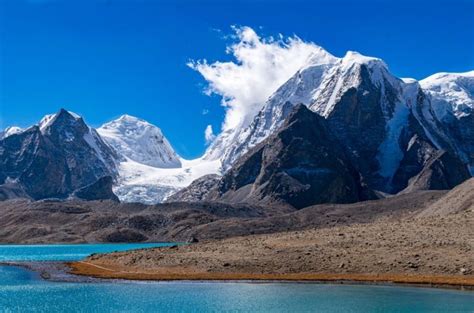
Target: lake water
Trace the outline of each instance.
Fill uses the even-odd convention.
[[[118,281],[103,283],[60,283],[41,280],[37,274],[21,268],[5,266],[0,266],[0,312],[193,312],[412,312],[474,312],[474,292],[423,288],[361,285],[275,283],[237,283],[183,282],[136,282]],[[1,246],[2,259],[6,260],[6,256],[15,256],[14,250],[19,252],[20,258],[25,260],[25,255],[21,248],[31,251],[48,251],[46,259],[61,260],[61,247],[64,251],[64,259],[71,260],[73,255],[82,255],[86,250],[88,254],[100,251],[112,251],[143,247],[139,245],[64,245],[35,247],[27,246]],[[37,253],[34,260],[41,260]]]
[[[5,261],[69,261],[80,260],[94,253],[106,253],[110,252],[146,248],[175,245],[172,243],[129,243],[125,244],[82,244],[30,245],[0,245],[0,262]]]

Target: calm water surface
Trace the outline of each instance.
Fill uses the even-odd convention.
[[[135,282],[119,281],[103,283],[58,283],[41,280],[35,273],[17,267],[0,266],[0,312],[172,312],[389,312],[474,312],[474,293],[450,290],[422,288],[378,286],[314,284],[272,283],[143,282]],[[85,251],[89,253],[137,248],[142,246],[82,245],[82,247],[64,245],[64,258],[72,259],[72,254],[77,256]],[[48,251],[46,259],[62,260],[59,246],[45,246],[34,248],[22,246],[29,251]],[[12,250],[17,249],[21,258],[25,258],[23,251],[15,246],[1,246],[2,259],[15,254]],[[37,253],[34,260],[41,260]]]
[[[0,245],[0,262],[3,261],[69,261],[80,260],[94,253],[104,253],[118,251],[165,246],[171,246],[175,244],[171,243],[128,243],[126,244],[83,244],[31,245]]]

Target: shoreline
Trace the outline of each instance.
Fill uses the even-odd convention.
[[[277,282],[312,283],[359,284],[388,285],[396,285],[420,287],[442,288],[474,291],[474,275],[465,276],[443,275],[417,275],[395,274],[343,274],[321,273],[274,273],[274,274],[218,272],[197,272],[190,269],[182,268],[177,268],[173,270],[168,270],[149,272],[128,271],[123,268],[106,267],[82,261],[65,263],[70,269],[69,274],[99,279],[112,280],[117,279],[135,281],[195,281],[218,282],[247,282],[254,283]]]
[[[193,272],[169,273],[158,273],[126,272],[122,270],[104,269],[82,261],[70,262],[54,262],[44,261],[42,262],[0,262],[0,266],[7,266],[20,267],[36,273],[40,279],[55,282],[92,283],[103,283],[117,281],[180,282],[231,283],[249,283],[253,284],[264,283],[292,283],[358,285],[403,286],[409,287],[436,288],[469,291],[474,291],[474,276],[467,276],[415,275],[393,274],[345,274],[311,273],[266,274],[248,273],[199,273]]]

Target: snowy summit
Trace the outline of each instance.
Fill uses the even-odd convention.
[[[99,128],[97,130],[104,140],[109,144],[121,155],[136,162],[150,166],[160,168],[176,168],[181,167],[181,162],[179,157],[173,149],[168,141],[163,135],[159,128],[139,118],[128,115],[122,115],[120,118],[105,124]]]

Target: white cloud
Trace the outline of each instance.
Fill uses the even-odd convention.
[[[222,104],[226,109],[226,115],[222,128],[225,130],[248,125],[270,95],[299,69],[305,64],[312,53],[316,53],[321,51],[320,47],[312,43],[305,42],[295,36],[286,38],[280,35],[278,39],[270,38],[261,38],[251,27],[233,27],[237,41],[227,47],[226,51],[234,57],[234,61],[208,63],[207,60],[193,61],[187,64],[193,69],[198,71],[208,83],[206,94],[216,94],[222,96]]]
[[[205,130],[204,134],[205,136],[206,144],[210,144],[215,138],[216,137],[213,131],[212,125],[208,125]]]

